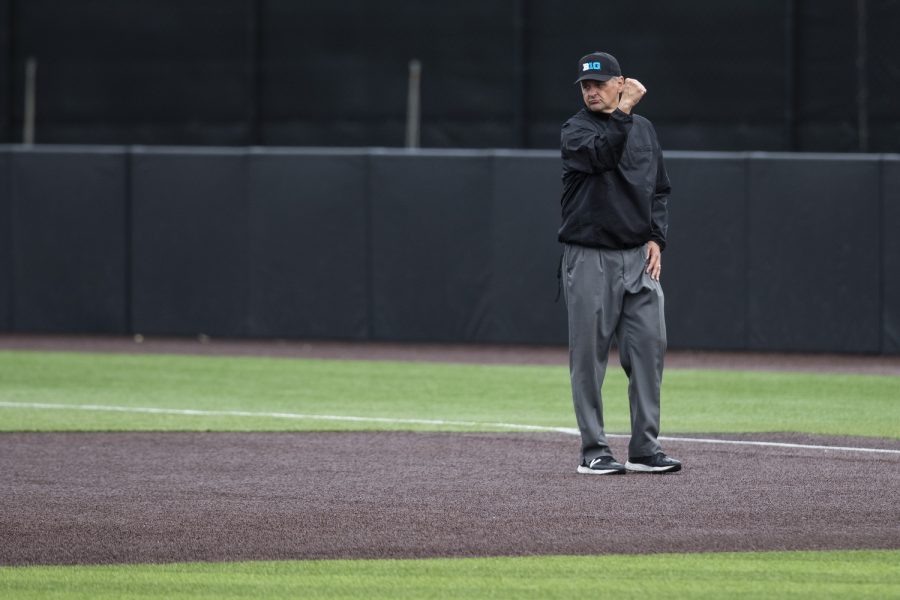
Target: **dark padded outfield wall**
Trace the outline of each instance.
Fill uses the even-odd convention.
[[[557,283],[556,273],[562,246],[556,241],[560,217],[561,167],[558,152],[509,153],[497,152],[493,158],[491,233],[490,297],[491,319],[484,341],[510,343],[567,344],[567,329],[565,304],[561,296],[556,303]]]
[[[324,338],[363,339],[367,336],[368,302],[367,271],[368,262],[367,159],[365,153],[321,150],[270,150],[250,154],[248,199],[250,219],[250,321],[248,325],[249,335]]]
[[[663,287],[665,291],[668,341],[670,346],[715,349],[743,349],[746,343],[748,235],[746,217],[746,158],[739,154],[679,153],[676,157],[666,156],[666,167],[674,190],[669,204],[670,222],[666,249],[663,256]]]
[[[13,328],[17,331],[126,333],[126,219],[124,199],[126,195],[126,156],[123,148],[79,147],[29,150],[17,150],[12,157],[12,198],[14,319]]]
[[[0,249],[0,328],[9,331],[75,332],[391,340],[402,341],[564,344],[567,336],[564,303],[555,303],[561,166],[556,151],[431,151],[105,147],[0,147],[0,232],[7,231]],[[669,341],[672,348],[879,353],[900,353],[900,243],[891,231],[900,218],[895,190],[900,189],[900,160],[896,156],[668,153],[665,158],[672,183],[669,242],[663,259]]]
[[[247,157],[243,150],[204,149],[200,150],[135,148],[131,158],[133,330],[137,333],[234,336],[246,335],[249,280],[249,234],[247,200]]]
[[[880,285],[879,164],[875,159],[850,155],[839,155],[798,158],[795,154],[750,158],[749,187],[749,331],[748,348],[756,350],[879,352],[881,348]]]
[[[881,220],[883,252],[882,259],[881,280],[883,284],[882,310],[883,328],[883,342],[882,351],[887,354],[900,354],[900,238],[897,234],[897,229],[900,219],[900,156],[893,156],[882,161],[881,197]]]
[[[8,332],[11,328],[11,305],[13,292],[12,287],[12,233],[10,221],[11,211],[11,172],[10,168],[11,154],[7,149],[0,149],[0,240],[0,292],[0,330]]]
[[[401,152],[373,153],[370,157],[370,188],[372,252],[372,337],[383,340],[442,341],[466,342],[481,339],[486,335],[490,313],[487,303],[491,266],[491,175],[488,154],[446,152],[411,155]]]

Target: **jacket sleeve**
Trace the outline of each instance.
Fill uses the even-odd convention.
[[[618,164],[623,152],[632,123],[632,116],[616,109],[610,116],[606,130],[599,132],[578,124],[575,120],[567,121],[563,126],[561,136],[561,147],[564,166],[569,169],[589,173],[597,173],[614,169]]]
[[[670,183],[664,163],[661,149],[657,143],[655,151],[657,154],[657,169],[655,191],[652,205],[651,216],[651,239],[655,241],[659,244],[661,249],[665,249],[668,224],[668,213],[667,204],[671,189]]]

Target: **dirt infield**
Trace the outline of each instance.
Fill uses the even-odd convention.
[[[576,476],[577,437],[562,434],[434,433],[127,433],[1,433],[0,443],[0,564],[10,565],[335,558],[360,558],[819,549],[900,548],[900,454],[665,441],[667,451],[685,462],[685,470],[672,475]],[[566,348],[197,339],[0,335],[0,349],[192,354],[566,365]],[[721,368],[900,374],[900,357],[681,352],[669,352],[666,364],[672,368]],[[726,437],[900,450],[900,441],[773,434]],[[625,459],[627,439],[611,439],[616,456]]]
[[[900,454],[669,442],[666,449],[685,461],[685,470],[677,474],[603,477],[574,474],[577,438],[562,434],[344,433],[0,433],[0,565],[287,559],[634,553],[658,552],[878,548],[900,548]],[[803,437],[804,442],[872,445],[876,441]],[[617,438],[613,449],[624,458],[626,440]],[[881,440],[878,445],[900,450],[900,442]]]

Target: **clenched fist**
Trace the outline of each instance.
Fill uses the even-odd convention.
[[[647,90],[641,82],[635,79],[630,78],[626,78],[623,86],[618,108],[625,113],[630,113],[631,109],[640,101],[642,97],[646,94]]]

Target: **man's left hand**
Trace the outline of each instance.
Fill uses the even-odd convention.
[[[661,272],[661,249],[657,242],[653,241],[647,242],[648,256],[646,270],[650,275],[652,279],[659,281]]]

